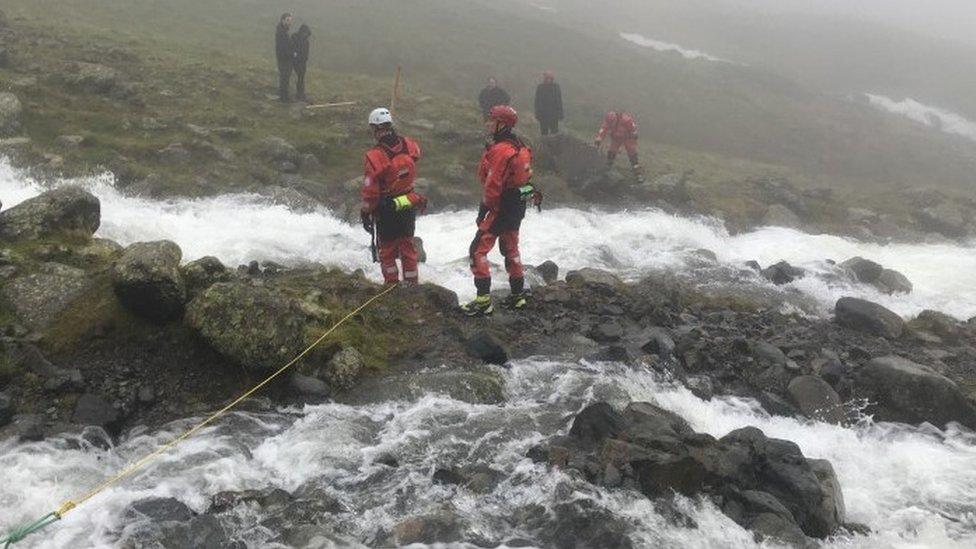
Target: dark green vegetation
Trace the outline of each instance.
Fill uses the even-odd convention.
[[[108,167],[119,175],[122,185],[140,181],[150,175],[153,194],[203,195],[228,189],[255,189],[280,184],[281,163],[263,157],[265,137],[280,136],[296,146],[295,164],[318,198],[350,193],[341,183],[358,174],[361,152],[371,141],[361,122],[370,107],[388,102],[394,67],[404,67],[404,86],[399,113],[406,129],[422,141],[428,155],[422,173],[441,184],[446,167],[460,164],[465,175],[455,183],[474,195],[473,168],[479,152],[479,125],[472,100],[487,74],[496,74],[526,114],[538,74],[544,67],[556,70],[568,102],[570,132],[589,140],[604,109],[614,103],[632,108],[642,121],[642,148],[652,174],[692,171],[713,197],[714,210],[744,218],[737,182],[751,176],[783,176],[802,187],[829,186],[842,193],[841,200],[902,214],[905,206],[882,191],[932,185],[951,192],[969,186],[976,163],[972,144],[875,111],[866,106],[814,92],[775,74],[741,66],[690,61],[626,44],[609,25],[594,18],[586,27],[574,18],[549,16],[539,9],[476,1],[421,0],[406,6],[388,1],[280,2],[273,8],[258,0],[146,0],[134,3],[116,0],[10,1],[3,6],[19,37],[7,46],[12,63],[0,70],[0,86],[17,92],[25,104],[24,131],[32,139],[33,165],[47,152],[61,156],[67,173]],[[275,77],[271,48],[273,27],[281,10],[291,10],[313,29],[309,93],[317,102],[359,100],[352,109],[303,110],[270,101]],[[123,93],[106,96],[69,89],[60,77],[74,61],[97,62],[117,69]],[[77,134],[87,137],[81,148],[65,150],[54,144],[58,135]],[[315,161],[299,161],[310,153]]]

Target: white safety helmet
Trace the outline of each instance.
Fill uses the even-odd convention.
[[[369,116],[368,123],[372,126],[376,126],[384,124],[393,124],[393,119],[391,113],[387,108],[380,107],[372,111]]]

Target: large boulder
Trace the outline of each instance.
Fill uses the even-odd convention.
[[[935,335],[949,343],[956,344],[965,336],[965,328],[963,324],[956,319],[950,316],[940,312],[931,310],[923,310],[915,319],[910,322],[910,325],[913,329],[925,331]]]
[[[296,164],[300,161],[300,155],[296,147],[284,139],[276,136],[270,136],[261,141],[259,149],[259,154],[267,159],[278,162],[290,162]]]
[[[21,125],[20,120],[22,112],[22,106],[17,96],[12,93],[6,92],[0,92],[0,136],[13,135],[19,130]]]
[[[0,214],[0,238],[9,239],[32,239],[64,233],[89,237],[97,230],[100,224],[100,203],[94,195],[77,186],[65,186],[45,193],[25,201],[5,211]]]
[[[780,262],[770,266],[761,271],[762,276],[771,282],[776,285],[783,285],[793,282],[795,279],[803,277],[806,272],[802,269],[791,265],[785,261]]]
[[[138,315],[152,320],[163,321],[174,319],[182,315],[187,293],[185,284],[179,268],[183,253],[177,244],[169,241],[134,243],[127,248],[114,267],[112,279],[114,290],[119,299],[125,306]]]
[[[909,279],[898,271],[887,269],[883,269],[882,273],[873,284],[878,290],[889,295],[899,293],[911,293],[913,289],[913,285]]]
[[[285,364],[304,349],[304,332],[308,318],[299,301],[262,286],[256,286],[243,282],[230,282],[214,284],[192,301],[187,308],[186,321],[212,348],[250,370],[261,373],[275,369]]]
[[[584,187],[593,180],[602,178],[606,172],[606,160],[595,147],[575,137],[563,133],[555,135],[543,137],[538,144],[536,151],[539,161],[540,167],[554,171],[576,189]]]
[[[361,353],[353,347],[344,347],[333,356],[328,363],[325,368],[321,371],[319,376],[332,387],[339,389],[348,389],[353,386],[365,366],[365,360]]]
[[[723,502],[722,509],[733,520],[763,536],[809,543],[806,536],[824,538],[834,533],[844,520],[844,506],[837,479],[829,465],[807,459],[793,442],[766,437],[759,429],[745,428],[734,431],[719,440],[696,432],[680,416],[649,403],[633,403],[621,412],[604,403],[594,403],[578,413],[567,436],[554,438],[547,448],[535,449],[529,453],[533,459],[546,461],[555,466],[579,470],[588,481],[609,487],[634,487],[651,499],[669,497],[676,492],[689,497],[712,496]]]
[[[884,270],[883,266],[873,261],[858,256],[849,259],[841,263],[840,266],[850,271],[854,278],[860,282],[870,284],[878,280]]]
[[[220,282],[225,282],[231,280],[231,273],[217,257],[206,256],[197,260],[191,262],[182,267],[181,272],[186,284],[188,294],[190,299],[194,298],[202,292],[214,284]]]
[[[835,304],[835,319],[838,324],[848,328],[887,338],[897,338],[901,336],[904,330],[905,322],[899,315],[879,304],[857,298],[843,297]]]
[[[976,429],[976,409],[955,383],[927,367],[896,356],[887,356],[874,359],[856,372],[856,390],[858,395],[869,400],[873,404],[869,410],[880,420],[916,424],[927,422],[943,428],[948,422],[956,422]]]
[[[939,233],[945,236],[956,238],[966,236],[969,232],[967,226],[972,216],[967,216],[963,209],[956,203],[947,201],[939,204],[921,209],[915,214],[921,228],[928,231]]]
[[[36,271],[11,280],[0,289],[0,293],[6,302],[10,304],[15,314],[29,329],[41,331],[57,321],[63,313],[84,298],[94,286],[94,281],[83,270],[56,263],[40,264]]]

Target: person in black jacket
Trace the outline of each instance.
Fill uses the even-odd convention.
[[[292,21],[292,15],[289,13],[284,13],[280,18],[276,31],[275,42],[275,46],[279,78],[279,99],[284,102],[289,101],[289,88],[290,78],[293,67],[293,52],[289,35],[289,31]]]
[[[493,77],[489,77],[486,87],[480,92],[478,101],[484,117],[486,120],[492,108],[498,105],[509,105],[511,100],[509,94],[503,89],[497,85],[497,80]]]
[[[295,34],[291,38],[291,45],[293,53],[294,68],[296,75],[296,99],[300,101],[307,101],[305,90],[305,78],[310,45],[309,38],[311,34],[310,28],[304,23]]]
[[[554,82],[554,73],[546,70],[543,74],[543,82],[538,85],[535,94],[535,116],[540,125],[542,136],[558,133],[558,122],[563,119],[563,106],[560,85]]]

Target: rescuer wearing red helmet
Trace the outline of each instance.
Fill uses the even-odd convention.
[[[633,171],[638,181],[643,181],[644,175],[643,169],[639,164],[637,148],[638,132],[638,126],[631,114],[621,110],[610,110],[606,114],[595,140],[595,144],[599,149],[605,136],[609,134],[611,141],[607,154],[608,166],[612,166],[621,147],[625,148],[632,166]]]
[[[385,283],[398,283],[399,272],[396,260],[399,255],[402,265],[404,284],[415,285],[418,281],[418,254],[414,241],[416,213],[426,208],[427,198],[413,191],[416,177],[416,162],[421,158],[421,151],[417,143],[408,138],[399,136],[394,129],[392,115],[388,109],[378,107],[369,116],[369,123],[378,144],[365,153],[365,175],[361,195],[361,219],[365,230],[374,236],[374,251],[378,246],[378,253],[374,253],[374,261],[379,259]]]
[[[482,316],[494,313],[490,294],[491,284],[490,266],[487,255],[498,241],[510,282],[511,294],[504,302],[511,309],[523,309],[527,303],[523,267],[519,250],[519,231],[528,200],[538,207],[541,203],[541,195],[532,185],[531,151],[513,130],[518,120],[518,113],[510,106],[498,105],[490,110],[485,124],[491,139],[481,160],[478,173],[485,191],[477,220],[477,231],[470,248],[471,267],[477,292],[477,298],[461,307],[467,316]]]

